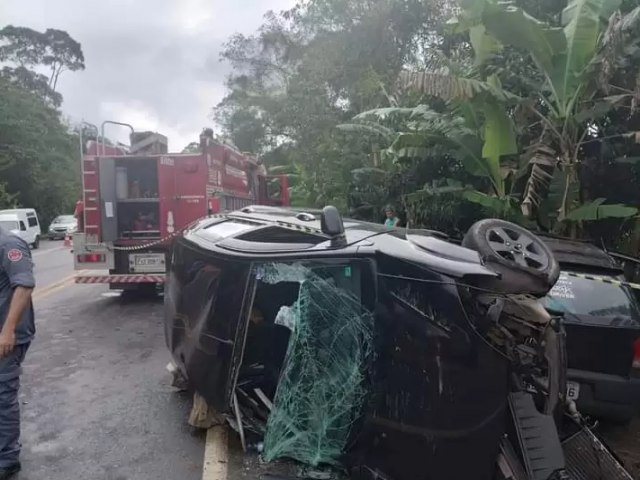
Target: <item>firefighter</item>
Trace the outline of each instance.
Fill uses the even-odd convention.
[[[77,231],[82,233],[84,230],[84,203],[82,199],[83,198],[79,198],[75,206],[74,216],[78,223],[78,227]]]
[[[35,333],[34,312],[31,299],[32,292],[35,285],[31,255],[28,245],[23,240],[0,227],[0,480],[9,479],[20,470],[19,453],[20,422],[18,396],[21,369],[21,365]]]

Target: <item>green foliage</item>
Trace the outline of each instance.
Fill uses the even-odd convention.
[[[603,198],[599,198],[581,206],[569,212],[567,218],[574,221],[594,221],[609,218],[627,218],[632,217],[638,214],[638,208],[618,204],[603,204],[607,200]]]
[[[44,75],[30,70],[23,66],[14,67],[4,66],[0,72],[0,78],[3,78],[16,85],[37,95],[50,101],[53,106],[58,107],[62,104],[62,95],[51,88],[49,84],[49,79]]]
[[[60,74],[65,70],[74,71],[85,69],[84,57],[80,43],[74,40],[66,31],[54,29],[48,29],[44,32],[39,32],[26,27],[17,27],[9,25],[0,30],[0,61],[10,63],[22,67],[32,67],[43,66],[49,69],[51,73],[47,84],[51,91],[55,91]],[[34,77],[41,79],[39,75],[33,71]],[[31,70],[23,69],[22,75]]]
[[[389,146],[382,127],[363,119],[351,120],[361,111],[398,105],[394,93],[397,76],[404,66],[422,62],[421,53],[430,41],[432,31],[442,26],[445,15],[438,2],[427,0],[412,0],[408,2],[357,0],[349,3],[344,0],[312,0],[281,14],[268,14],[263,26],[253,36],[235,35],[228,42],[222,56],[235,68],[227,83],[230,92],[214,112],[225,131],[241,149],[263,155],[267,166],[295,165],[303,177],[294,189],[295,199],[308,202],[307,207],[334,203],[344,210],[370,211],[373,219],[379,215],[365,198],[374,197],[364,193],[363,175],[355,173],[367,168],[390,168],[384,150]],[[387,177],[376,177],[374,191],[386,198],[394,187],[391,183],[394,173]],[[375,129],[380,135],[370,134]]]
[[[15,195],[10,194],[7,190],[6,183],[0,183],[0,209],[4,209],[11,208],[15,205],[16,200]]]
[[[626,96],[620,95],[602,95],[605,82],[604,70],[610,72],[616,64],[616,51],[629,53],[619,45],[634,45],[639,38],[625,34],[636,21],[637,14],[635,10],[626,15],[614,14],[620,5],[620,0],[569,0],[560,17],[560,26],[538,20],[519,8],[512,2],[498,2],[494,0],[472,0],[463,12],[452,23],[457,31],[470,31],[470,35],[477,36],[471,29],[483,26],[482,46],[486,49],[492,46],[494,54],[504,45],[528,52],[544,81],[544,89],[531,93],[538,97],[535,102],[527,102],[522,105],[541,126],[538,136],[528,139],[531,145],[523,145],[529,152],[529,177],[525,187],[521,210],[528,215],[538,213],[555,177],[565,171],[563,193],[557,205],[557,218],[560,222],[576,220],[567,214],[576,207],[577,198],[568,196],[580,182],[579,169],[585,143],[596,141],[598,126],[593,123],[621,105]],[[607,213],[614,215],[620,212],[614,209],[599,209],[600,215]]]
[[[44,99],[5,80],[0,79],[0,176],[4,184],[0,191],[0,201],[7,205],[18,204],[22,206],[36,208],[45,223],[55,215],[72,211],[79,189],[79,156],[77,136],[68,133],[68,128],[61,122],[59,112],[52,108]]]
[[[181,153],[198,153],[200,150],[200,145],[199,143],[194,141],[195,142],[191,142],[182,149]]]
[[[527,224],[519,209],[544,229],[601,233],[596,227],[604,217],[627,224],[637,205],[640,171],[633,159],[640,158],[640,145],[633,141],[640,130],[640,8],[635,0],[464,0],[458,9],[453,1],[419,0],[400,2],[389,0],[311,0],[279,15],[270,13],[255,36],[232,36],[222,57],[234,67],[228,82],[229,93],[216,110],[216,118],[237,145],[264,157],[267,165],[288,171],[295,204],[316,207],[332,202],[351,214],[378,221],[385,203],[395,204],[410,225],[440,228],[455,234],[483,215],[500,216]]]
[[[69,127],[62,122],[58,109],[63,97],[55,90],[60,74],[66,70],[73,71],[84,69],[84,58],[80,44],[62,30],[50,29],[40,32],[24,27],[8,26],[0,29],[0,60],[4,65],[0,73],[0,179],[0,207],[21,206],[36,208],[44,225],[58,214],[71,212],[80,190],[79,153],[79,139],[77,133],[70,133]],[[35,70],[44,68],[50,71],[49,77]]]

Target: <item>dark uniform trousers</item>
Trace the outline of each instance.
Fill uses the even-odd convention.
[[[20,433],[20,418],[18,392],[20,383],[21,365],[30,344],[20,344],[15,346],[12,352],[6,357],[0,359],[0,469],[12,466],[19,461],[20,445],[19,441]]]

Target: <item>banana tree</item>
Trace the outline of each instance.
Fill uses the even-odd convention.
[[[378,158],[389,159],[402,171],[402,166],[419,162],[436,162],[449,161],[448,170],[455,178],[429,178],[425,185],[409,195],[414,200],[418,196],[430,197],[437,194],[458,194],[470,201],[479,204],[499,216],[510,216],[517,205],[516,197],[512,194],[514,171],[502,160],[504,156],[516,153],[515,135],[509,118],[492,93],[483,98],[483,93],[487,93],[490,84],[486,83],[487,89],[479,91],[461,88],[457,96],[466,98],[465,105],[467,116],[463,115],[463,108],[442,113],[436,112],[424,105],[411,108],[381,108],[358,114],[351,123],[337,126],[340,130],[371,136],[377,145],[386,144],[387,148],[379,149]],[[471,103],[485,107],[482,114],[472,109]],[[452,91],[448,90],[447,95],[453,99]],[[505,94],[503,101],[511,98]]]
[[[617,12],[621,0],[570,0],[562,13],[561,27],[554,27],[537,20],[509,1],[489,0],[462,0],[463,11],[449,23],[457,32],[468,31],[475,50],[482,53],[475,56],[481,62],[505,46],[515,47],[529,54],[544,79],[538,98],[522,104],[540,125],[540,134],[528,148],[529,174],[521,205],[523,213],[530,216],[536,212],[546,198],[554,179],[561,175],[564,182],[557,209],[557,220],[586,220],[598,218],[604,213],[634,215],[633,209],[603,209],[602,203],[581,206],[580,215],[570,215],[579,203],[579,185],[578,170],[584,146],[590,142],[600,141],[597,123],[598,118],[632,97],[631,93],[619,95],[602,95],[606,76],[602,71],[613,64],[615,55],[625,55],[624,42],[636,42],[638,36],[631,34],[638,23],[640,6],[625,16]]]

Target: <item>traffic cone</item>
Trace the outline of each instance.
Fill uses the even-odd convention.
[[[64,241],[64,247],[68,247],[71,248],[72,246],[72,242],[71,238],[69,234],[65,234]]]

